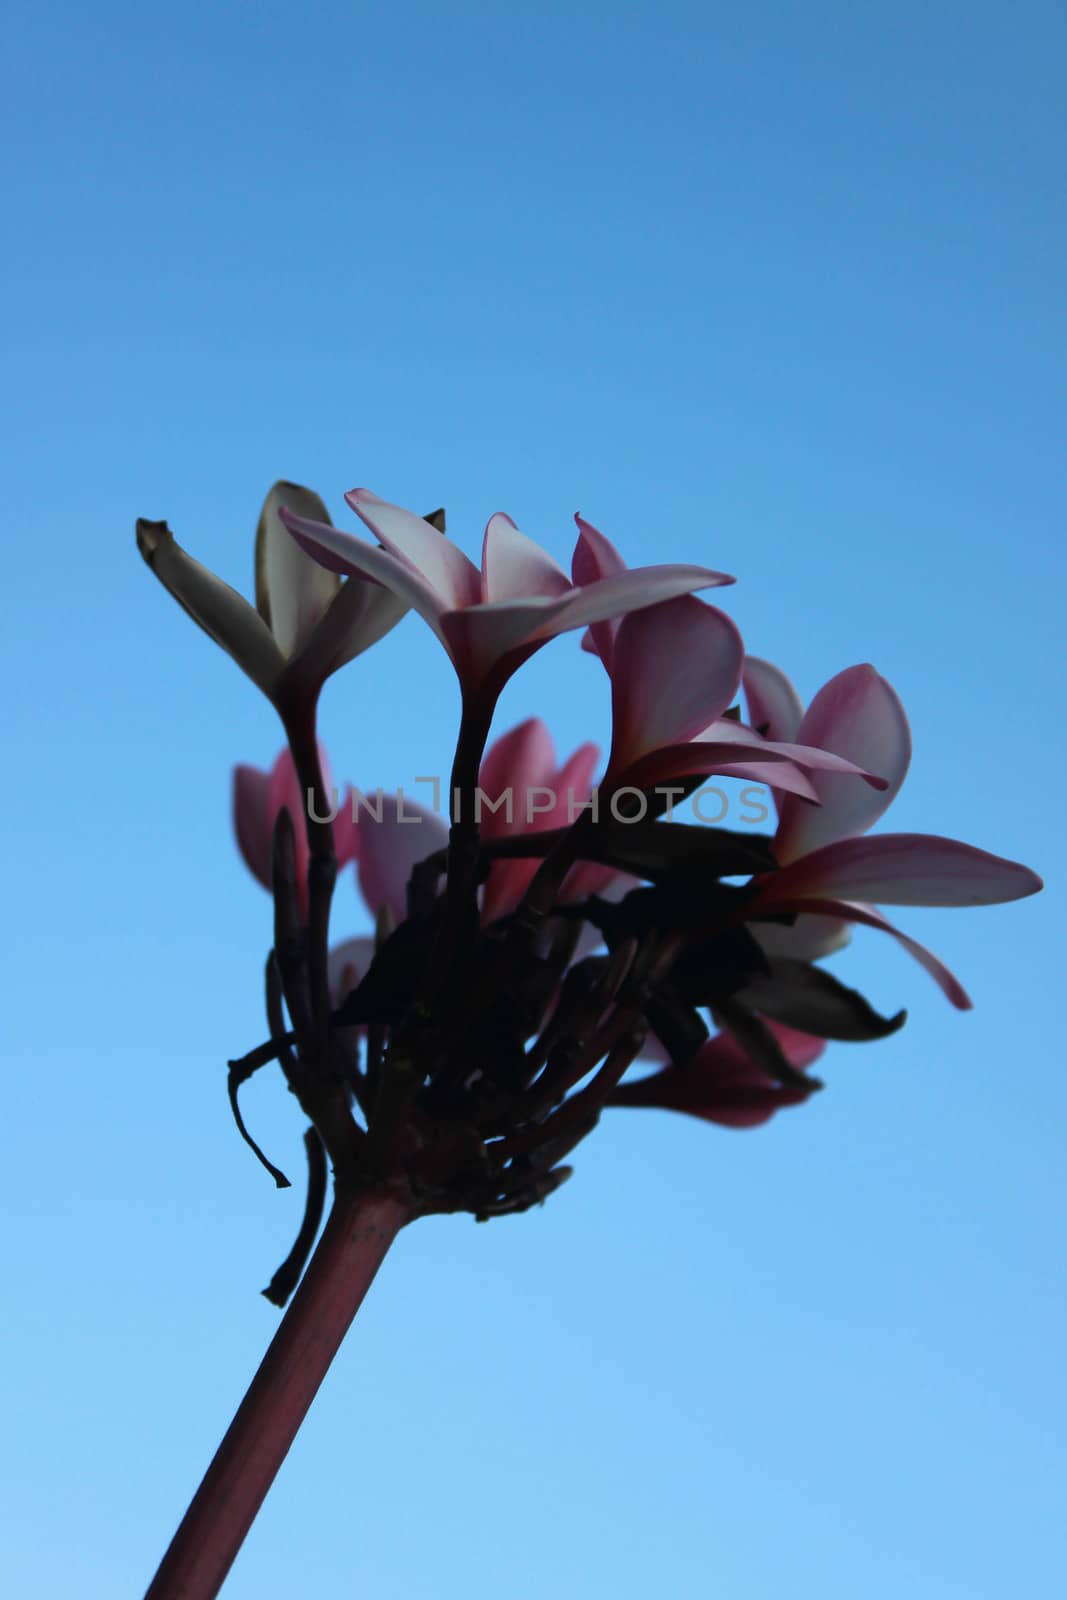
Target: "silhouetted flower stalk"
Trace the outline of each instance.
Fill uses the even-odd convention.
[[[898,1030],[906,1013],[884,1016],[820,965],[858,924],[889,931],[925,966],[957,1008],[971,1005],[959,981],[934,954],[889,924],[876,904],[979,905],[1024,897],[1041,886],[1029,868],[931,834],[867,834],[900,789],[912,753],[906,716],[892,688],[868,665],[838,673],[806,709],[780,669],[746,654],[735,624],[694,592],[733,581],[712,568],[672,565],[629,570],[607,538],[580,517],[570,577],[504,515],[489,519],[479,569],[445,538],[443,512],[423,520],[360,489],[347,496],[375,543],[336,530],[312,491],[280,483],[268,494],[257,531],[255,608],[185,553],[163,523],[138,523],[138,546],[157,576],[208,634],[224,646],[277,708],[288,743],[269,771],[239,765],[234,775],[234,831],[247,866],[273,895],[273,932],[264,970],[266,1039],[229,1063],[228,1091],[238,1130],[279,1187],[290,1185],[242,1119],[239,1090],[252,1074],[276,1063],[306,1118],[307,1196],[298,1236],[264,1293],[285,1312],[273,1342],[148,1592],[152,1600],[208,1600],[216,1594],[386,1251],[406,1223],[431,1213],[466,1212],[483,1221],[539,1205],[572,1174],[567,1160],[609,1107],[668,1107],[728,1127],[754,1127],[822,1087],[809,1071],[830,1040],[874,1041]],[[315,722],[325,679],[381,637],[410,605],[435,631],[459,678],[462,710],[445,818],[381,793],[376,813],[336,797]],[[560,765],[545,724],[535,717],[488,743],[498,695],[522,662],[558,634],[576,629],[609,676],[613,735],[604,775],[594,790],[596,746],[586,744]],[[675,821],[672,805],[715,774],[770,786],[779,818],[774,836]],[[354,865],[375,931],[331,944],[331,910],[337,873]]]

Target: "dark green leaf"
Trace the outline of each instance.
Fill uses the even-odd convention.
[[[885,1037],[897,1031],[907,1018],[904,1010],[889,1018],[883,1017],[873,1009],[864,997],[822,969],[792,958],[776,957],[769,961],[769,974],[755,977],[740,992],[739,997],[745,1004],[774,1020],[821,1038],[848,1041],[868,1041]]]

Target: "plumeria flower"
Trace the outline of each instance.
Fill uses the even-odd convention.
[[[297,825],[306,801],[289,748],[285,746],[268,773],[246,764],[236,766],[233,776],[233,822],[238,848],[249,871],[266,890],[272,891],[272,854],[275,823],[281,810],[286,808]],[[336,1009],[367,972],[373,958],[376,941],[371,936],[344,941],[328,952],[328,979],[331,1002]],[[358,825],[354,822],[351,789],[341,798],[332,786],[328,757],[320,741],[318,748],[320,765],[328,795],[332,796],[336,813],[331,824],[338,868],[357,860],[359,845]],[[294,826],[295,877],[300,916],[307,918],[309,849],[305,828]]]
[[[479,806],[481,836],[487,840],[559,827],[572,820],[590,798],[599,753],[595,744],[584,744],[559,766],[550,732],[541,719],[531,717],[493,742],[483,758],[478,781],[479,797],[466,797],[465,804]],[[442,815],[401,794],[375,794],[357,801],[357,860],[359,887],[369,909],[376,917],[384,907],[397,923],[406,917],[408,886],[416,866],[446,849],[449,829]],[[481,894],[481,920],[484,926],[511,913],[519,903],[538,866],[536,860],[504,859],[493,862]],[[604,891],[618,875],[612,868],[582,863],[571,871],[558,898],[563,903]]]
[[[478,786],[494,807],[483,811],[480,833],[485,840],[564,827],[573,822],[590,801],[599,753],[596,744],[584,743],[559,767],[550,732],[541,719],[532,717],[496,740],[484,755]],[[481,905],[482,922],[487,924],[516,910],[538,867],[537,860],[507,859],[493,862],[483,890]],[[583,862],[571,869],[557,896],[558,903],[567,904],[593,894],[602,894],[619,875],[611,868]],[[510,812],[500,799],[511,794]]]
[[[490,711],[502,687],[517,668],[551,638],[685,593],[734,581],[722,573],[694,565],[660,565],[571,580],[555,561],[501,512],[490,518],[485,531],[480,570],[458,547],[440,536],[425,520],[361,488],[349,492],[345,498],[381,544],[374,544],[340,531],[292,504],[282,507],[282,520],[304,550],[332,571],[375,580],[421,614],[441,640],[459,676],[465,702]],[[584,570],[576,553],[575,573]]]
[[[195,621],[227,652],[285,715],[312,707],[327,677],[383,637],[403,615],[406,605],[392,592],[359,576],[345,582],[305,554],[291,539],[278,516],[282,503],[325,526],[330,520],[320,496],[299,485],[280,481],[270,490],[260,514],[255,547],[255,606],[188,554],[173,537],[165,523],[137,522],[138,547],[149,567]]]
[[[356,805],[357,861],[358,884],[363,898],[372,915],[377,918],[384,910],[394,923],[402,922],[408,914],[408,887],[415,868],[429,857],[444,851],[448,841],[448,826],[441,814],[414,801],[401,792],[387,794],[377,791]]]
[[[601,658],[612,684],[612,744],[605,785],[647,790],[679,777],[712,773],[774,783],[813,801],[818,795],[807,774],[812,768],[825,769],[884,788],[883,779],[837,754],[798,743],[771,740],[723,715],[733,704],[741,682],[744,649],[740,633],[727,615],[688,594],[589,627],[583,645]],[[591,525],[580,520],[580,537],[574,563],[575,577],[589,583],[613,581],[623,563],[615,547]]]
[[[477,808],[480,835],[484,842],[566,827],[590,800],[599,753],[595,744],[585,743],[560,765],[548,727],[537,717],[528,719],[495,740],[483,756],[475,795],[464,797],[463,805]],[[359,889],[370,912],[389,926],[399,925],[409,914],[409,887],[416,869],[433,856],[444,862],[449,831],[442,815],[416,803],[400,791],[391,796],[378,792],[356,798],[356,854]],[[515,912],[537,870],[537,858],[504,858],[492,861],[479,893],[479,919],[483,929]],[[596,894],[603,902],[619,900],[639,880],[613,867],[581,860],[571,867],[553,898],[557,906],[571,905]],[[367,973],[375,955],[375,940],[356,937],[330,951],[330,996],[338,1007]],[[602,934],[584,921],[567,960],[575,964],[602,944]]]
[[[301,824],[305,806],[305,797],[290,750],[285,747],[268,773],[249,765],[237,765],[233,775],[233,816],[236,839],[244,861],[255,878],[270,892],[272,885],[272,855],[275,824],[280,811],[287,809],[294,824],[294,846],[298,903],[302,916],[307,916],[309,847],[306,830]],[[332,828],[338,867],[355,858],[357,843],[356,831],[351,819],[351,805],[346,801],[338,805]],[[332,793],[329,767],[325,749],[319,744],[319,759],[327,792]]]
[[[731,1034],[720,1034],[707,1041],[690,1061],[682,1065],[668,1064],[656,1073],[621,1084],[612,1094],[609,1105],[651,1107],[676,1110],[732,1128],[751,1128],[767,1122],[778,1110],[803,1103],[820,1085],[813,1079],[808,1088],[798,1082],[776,1083],[745,1051]],[[806,1071],[825,1050],[825,1041],[774,1021],[766,1024],[789,1064],[800,1073]]]
[[[877,927],[891,933],[925,966],[957,1008],[970,1008],[970,1000],[956,978],[932,952],[891,925],[870,902],[925,906],[958,906],[1003,903],[1038,892],[1043,882],[1031,869],[947,837],[907,833],[864,836],[899,792],[910,762],[912,740],[903,707],[890,685],[869,664],[848,668],[826,683],[804,713],[791,683],[771,664],[749,657],[744,671],[751,718],[776,734],[825,749],[880,773],[886,781],[880,793],[848,782],[832,771],[813,771],[809,774],[821,804],[815,808],[787,793],[778,795],[779,819],[774,851],[782,869],[757,881],[753,909],[761,914],[810,913],[820,920],[799,930],[803,950],[789,940],[792,930],[760,927],[760,937],[767,949],[812,957],[834,947],[835,920]]]

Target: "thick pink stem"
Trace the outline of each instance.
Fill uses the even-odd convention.
[[[321,1238],[299,1288],[147,1592],[145,1600],[214,1600],[382,1261],[399,1230],[410,1219],[411,1209],[394,1192],[378,1189],[337,1195]]]

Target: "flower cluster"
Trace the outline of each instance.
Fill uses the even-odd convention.
[[[233,1109],[242,1080],[277,1059],[308,1117],[312,1184],[328,1155],[340,1185],[395,1184],[413,1213],[466,1209],[481,1219],[523,1209],[547,1196],[569,1173],[565,1158],[611,1106],[663,1106],[736,1128],[754,1126],[821,1087],[809,1070],[829,1040],[871,1041],[897,1030],[905,1013],[885,1018],[820,964],[861,924],[896,937],[961,1009],[971,1004],[960,983],[934,954],[891,924],[879,905],[982,905],[1021,898],[1042,887],[1030,869],[941,836],[870,831],[900,790],[911,756],[907,717],[892,687],[867,664],[838,672],[806,708],[781,670],[748,654],[731,618],[696,595],[734,580],[711,568],[677,564],[628,569],[612,543],[580,517],[570,576],[501,513],[488,521],[479,567],[445,536],[443,512],[423,519],[358,488],[346,498],[373,538],[340,532],[311,491],[284,482],[271,489],[259,521],[255,608],[183,552],[163,524],[139,523],[139,547],[158,577],[203,628],[229,651],[278,709],[289,742],[269,773],[238,766],[234,783],[235,832],[247,866],[274,895],[274,927],[266,978],[268,1041],[230,1066]],[[315,734],[315,708],[325,678],[377,641],[410,607],[434,629],[458,676],[462,710],[449,796],[450,820],[397,795],[336,797]],[[489,742],[496,701],[513,672],[558,634],[578,630],[610,680],[611,749],[594,791],[599,752],[587,743],[560,765],[546,726],[534,718]],[[672,805],[714,774],[768,785],[778,813],[773,837],[677,822]],[[337,871],[351,863],[375,927],[366,937],[330,942],[330,903]],[[303,1264],[300,1246],[271,1290],[283,1299]]]

